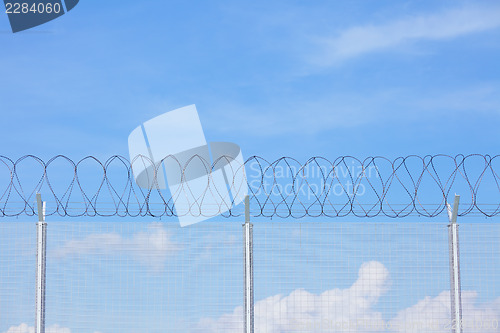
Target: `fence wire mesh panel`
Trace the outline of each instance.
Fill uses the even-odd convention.
[[[454,325],[450,317],[450,289],[447,223],[383,223],[359,222],[355,223],[290,223],[256,224],[254,228],[256,301],[255,308],[255,321],[256,331],[263,332],[451,332]],[[500,332],[497,325],[500,318],[500,269],[498,265],[500,226],[493,224],[461,224],[462,295],[464,332]]]
[[[216,224],[195,226],[182,229],[175,223],[97,223],[93,222],[75,223],[48,222],[47,235],[46,315],[46,332],[203,332],[203,318],[215,317],[240,305],[242,297],[241,287],[243,283],[241,260],[241,226],[237,224],[222,225]],[[0,265],[2,273],[0,299],[0,332],[25,332],[24,328],[32,330],[34,321],[35,263],[35,235],[27,231],[33,228],[34,223],[0,223],[2,243],[9,242],[11,250],[0,254]],[[241,325],[242,318],[236,318],[235,326]]]
[[[36,265],[36,228],[35,223],[2,222],[0,225],[0,244],[2,244],[2,251],[0,251],[0,332],[18,333],[14,330],[8,331],[8,328],[12,325],[17,325],[18,319],[23,319],[19,324],[26,322],[33,326],[35,317]],[[29,332],[26,330],[19,330],[19,332]]]
[[[225,222],[206,222],[183,228],[168,222],[49,222],[47,229],[46,332],[54,333],[169,332],[243,332],[243,235],[241,223]],[[448,223],[420,222],[268,222],[253,223],[254,295],[255,332],[450,332],[456,323],[451,323],[450,280],[448,242]],[[463,332],[500,332],[500,224],[478,222],[459,223],[462,294]],[[35,222],[1,222],[0,239],[4,249],[0,254],[0,333],[33,332],[35,305],[36,243]]]

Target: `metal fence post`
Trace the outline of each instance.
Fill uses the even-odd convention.
[[[254,333],[254,303],[253,280],[253,226],[250,222],[250,216],[249,197],[248,194],[245,198],[245,224],[243,225],[244,253],[244,333]]]
[[[450,225],[448,225],[449,243],[450,280],[450,290],[451,312],[451,333],[462,333],[462,314],[461,291],[460,273],[459,250],[459,240],[457,219],[460,196],[459,195],[455,195],[453,210],[448,203],[447,206]]]
[[[46,231],[47,225],[45,221],[45,202],[42,202],[40,192],[36,194],[37,201],[38,216],[37,229],[37,262],[36,285],[36,308],[35,329],[35,333],[45,333],[45,288],[46,266]]]

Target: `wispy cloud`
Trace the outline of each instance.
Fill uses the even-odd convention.
[[[18,326],[13,326],[8,329],[5,333],[35,333],[35,328],[25,323],[23,323]],[[71,331],[69,328],[58,326],[60,325],[55,324],[46,328],[45,331],[47,333],[71,333]],[[96,333],[100,333],[98,332],[93,332]]]
[[[407,332],[409,327],[414,333],[423,333],[431,331],[438,333],[446,333],[451,330],[450,305],[450,295],[449,291],[444,291],[435,297],[426,297],[418,302],[414,305],[397,313],[393,319],[389,321],[389,326],[396,332]],[[463,291],[462,296],[463,322],[465,326],[470,328],[477,323],[482,323],[482,328],[476,330],[487,333],[496,333],[500,331],[496,324],[500,318],[500,298],[488,303],[478,305],[476,301],[477,297],[477,293],[473,291]]]
[[[338,36],[331,38],[323,38],[317,39],[323,50],[317,60],[318,65],[328,66],[344,60],[380,50],[392,48],[408,41],[431,40],[436,40],[453,38],[468,34],[480,32],[500,27],[500,6],[493,7],[467,7],[445,11],[438,14],[411,16],[377,25],[362,25],[349,28],[341,32]]]
[[[478,115],[498,114],[500,109],[500,84],[496,82],[486,82],[471,84],[467,83],[457,87],[401,87],[388,87],[384,88],[374,87],[371,91],[348,92],[341,93],[333,92],[327,96],[319,96],[314,100],[305,99],[300,97],[293,97],[286,103],[279,103],[271,101],[266,105],[257,105],[253,108],[235,103],[231,104],[220,104],[220,111],[214,110],[215,117],[207,118],[206,125],[207,129],[219,132],[223,135],[230,133],[243,134],[254,137],[273,137],[300,133],[302,141],[304,136],[326,132],[339,129],[352,129],[370,125],[397,122],[401,124],[418,124],[423,121],[427,122],[426,117],[446,117],[451,111],[464,114],[478,111]]]
[[[208,129],[219,131],[223,133],[234,132],[239,134],[243,133],[254,136],[263,137],[276,136],[286,134],[314,134],[338,128],[352,128],[370,123],[381,117],[380,109],[398,97],[401,91],[388,89],[388,91],[363,93],[332,93],[328,96],[320,96],[315,99],[306,99],[299,97],[293,97],[285,103],[280,103],[274,100],[270,101],[265,105],[257,105],[252,108],[244,105],[234,104],[221,104],[220,111],[214,111],[218,115],[206,120],[206,125]]]
[[[25,323],[23,323],[18,326],[12,326],[4,333],[35,333],[35,328]],[[45,333],[71,333],[70,329],[66,327],[62,327],[57,324],[55,324],[45,328]],[[102,332],[94,331],[94,333],[100,333]]]
[[[71,240],[67,242],[61,247],[55,250],[52,255],[60,258],[73,255],[89,255],[93,254],[104,255],[111,255],[121,253],[128,254],[142,264],[155,269],[159,269],[163,267],[168,257],[172,255],[180,249],[179,245],[174,242],[171,238],[171,234],[159,223],[153,223],[148,226],[146,231],[137,232],[130,238],[126,238],[117,233],[111,233],[93,234],[79,240]]]

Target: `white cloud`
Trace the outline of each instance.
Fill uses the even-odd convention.
[[[91,254],[96,254],[109,255],[119,253],[124,253],[129,254],[139,262],[155,269],[160,269],[164,264],[169,256],[177,252],[180,248],[175,242],[171,240],[171,234],[163,227],[161,223],[153,223],[148,226],[146,231],[137,232],[130,238],[125,238],[117,233],[92,234],[81,240],[71,240],[67,242],[61,247],[55,250],[52,255],[59,257],[64,257],[72,255]]]
[[[255,302],[255,331],[266,333],[299,332],[372,332],[388,331],[399,332],[426,333],[433,332],[438,333],[451,331],[450,325],[450,302],[449,291],[444,291],[434,298],[427,297],[410,307],[398,312],[396,316],[388,321],[384,320],[381,313],[375,310],[380,297],[388,292],[390,284],[389,273],[386,267],[379,262],[371,261],[363,264],[360,268],[357,281],[349,288],[328,290],[318,295],[310,293],[303,289],[297,289],[287,296],[277,295]],[[472,291],[466,291],[462,293],[463,315],[464,324],[482,323],[483,328],[470,331],[479,331],[487,333],[499,333],[500,329],[491,327],[500,320],[500,297],[493,302],[478,305],[476,301],[477,295]],[[229,332],[242,331],[242,325],[243,311],[242,307],[238,307],[231,313],[225,314],[216,319],[210,318],[204,318],[199,321],[197,329],[203,328],[205,332]],[[488,329],[483,326],[489,325]]]
[[[427,297],[410,307],[399,312],[389,323],[393,331],[398,332],[427,333],[428,332],[443,333],[447,333],[451,331],[450,324],[451,319],[450,310],[450,295],[449,291],[444,291],[435,297]],[[464,331],[478,331],[488,333],[500,332],[498,325],[500,318],[500,297],[490,303],[478,305],[476,301],[477,297],[477,293],[473,291],[464,291],[462,294],[462,319],[465,326]],[[470,325],[479,325],[482,324],[482,328],[477,326],[472,329]]]
[[[357,281],[348,289],[334,289],[326,291],[318,295],[313,294],[303,289],[297,289],[287,296],[279,295],[272,296],[255,303],[255,331],[269,333],[309,331],[320,332],[326,332],[338,331],[338,327],[343,321],[351,319],[362,320],[372,323],[383,323],[382,314],[372,309],[380,297],[388,290],[389,282],[389,273],[385,266],[379,262],[373,261],[362,264],[360,268]],[[241,331],[243,327],[241,320],[243,311],[242,307],[238,307],[230,314],[226,314],[217,319],[203,318],[199,323],[199,328],[204,328],[205,332],[228,332]],[[361,326],[351,331],[365,331]]]
[[[18,326],[13,326],[8,329],[5,333],[35,333],[35,328],[32,326],[28,326],[28,324],[24,323],[23,323]],[[45,330],[46,333],[71,333],[71,330],[68,328],[62,327],[56,324],[49,327],[46,327]]]
[[[335,38],[325,38],[318,40],[324,47],[324,52],[319,60],[320,65],[329,65],[345,59],[380,50],[390,48],[411,40],[432,40],[447,39],[500,27],[500,7],[467,7],[445,11],[439,14],[413,16],[379,25],[364,25],[350,28],[343,31]]]
[[[29,327],[28,324],[24,323],[20,324],[22,325],[17,326],[13,326],[8,329],[5,333],[34,333],[34,327]]]

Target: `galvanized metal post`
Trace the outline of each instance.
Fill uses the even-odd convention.
[[[457,219],[460,196],[459,195],[455,195],[453,210],[449,204],[447,204],[449,220],[450,224],[448,226],[449,232],[449,250],[450,272],[450,290],[451,312],[451,333],[462,333],[462,314],[461,291],[460,273],[459,250],[459,240]]]
[[[46,229],[47,225],[45,221],[45,202],[42,202],[40,192],[36,194],[37,201],[38,216],[37,231],[37,262],[36,285],[36,308],[35,329],[35,333],[45,333],[45,288],[46,266]]]
[[[253,281],[253,226],[250,222],[250,216],[249,197],[248,194],[245,198],[245,224],[243,225],[244,245],[244,333],[254,333],[254,304]]]

